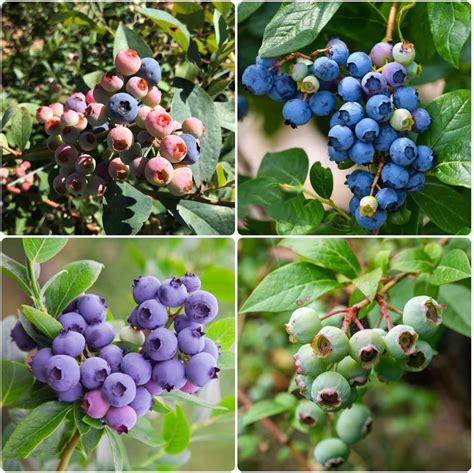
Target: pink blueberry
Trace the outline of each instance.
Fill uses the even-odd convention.
[[[174,129],[174,121],[172,117],[167,113],[160,110],[154,110],[148,114],[145,120],[145,127],[148,132],[153,136],[159,138],[163,138],[171,133]]]
[[[70,164],[74,165],[79,155],[78,151],[76,147],[70,144],[62,144],[56,149],[55,154],[55,162],[61,166]]]
[[[115,430],[118,434],[127,433],[133,428],[136,423],[137,419],[137,415],[135,411],[132,407],[128,406],[122,407],[111,407],[108,411],[105,419],[108,426]]]
[[[191,135],[198,139],[202,137],[205,131],[205,127],[200,119],[193,117],[189,117],[184,120],[182,124],[182,128],[183,132]]]
[[[50,136],[54,135],[58,135],[61,131],[61,119],[58,117],[53,117],[45,122],[44,127],[46,133]]]
[[[86,103],[89,104],[94,103],[96,102],[94,98],[94,94],[92,89],[88,91],[86,95]]]
[[[135,74],[140,68],[141,64],[141,60],[137,52],[131,49],[121,50],[116,56],[115,59],[115,66],[118,72],[124,75],[129,76]]]
[[[84,194],[86,189],[87,182],[85,176],[76,172],[70,174],[66,179],[65,185],[68,192],[75,196],[80,196]]]
[[[73,126],[65,125],[67,126],[64,126],[61,132],[61,136],[64,142],[69,144],[73,144],[74,143],[79,139],[80,131],[80,130]]]
[[[89,175],[93,173],[95,169],[96,165],[96,161],[95,160],[91,155],[85,154],[81,154],[76,162],[75,166],[75,170],[79,173],[85,175]]]
[[[168,185],[168,189],[170,193],[177,196],[181,196],[190,193],[192,189],[193,185],[193,180],[192,171],[190,167],[185,165],[175,165],[172,178]]]
[[[110,404],[105,400],[102,394],[101,390],[93,390],[86,393],[84,397],[82,402],[81,407],[90,417],[98,419],[102,418],[106,415],[110,408]]]
[[[108,172],[111,178],[114,179],[121,180],[125,179],[128,175],[129,171],[129,166],[123,162],[120,158],[113,158],[109,163]]]
[[[156,157],[148,160],[145,166],[145,177],[149,183],[158,186],[164,186],[168,184],[171,180],[173,175],[173,168],[170,162],[164,158],[160,157]]]
[[[141,157],[140,157],[133,159],[130,163],[129,167],[130,171],[130,175],[135,179],[140,180],[145,178],[145,167],[147,162],[147,158]]]
[[[199,387],[194,385],[188,381],[187,381],[185,385],[179,389],[182,391],[189,394],[192,394],[196,392],[201,388]]]
[[[140,127],[141,128],[145,128],[145,120],[147,116],[152,110],[152,108],[148,106],[144,105],[143,105],[139,107],[136,119],[135,120],[136,125]]]
[[[177,163],[184,159],[187,153],[187,147],[185,142],[180,136],[174,135],[168,135],[161,141],[160,146],[160,155],[168,160],[172,163]]]
[[[143,79],[139,77],[133,77],[128,80],[126,86],[126,90],[129,94],[138,99],[144,98],[148,93],[148,86],[147,82]]]
[[[105,91],[112,93],[119,91],[123,86],[124,83],[123,76],[112,71],[104,74],[100,82],[100,84]]]
[[[95,134],[91,132],[87,131],[86,131],[82,133],[81,134],[79,138],[79,146],[85,151],[90,151],[96,148],[97,144],[97,139]]]
[[[76,111],[72,110],[68,110],[64,111],[61,117],[61,124],[64,126],[75,126],[79,121],[79,115]]]
[[[88,125],[88,121],[85,116],[86,115],[80,114],[79,115],[79,120],[75,127],[80,131],[81,131],[85,130]]]
[[[112,94],[108,92],[102,87],[100,83],[97,83],[93,90],[93,96],[94,100],[98,103],[107,104]]]
[[[129,128],[122,126],[117,126],[109,131],[107,137],[107,141],[108,147],[114,151],[120,152],[128,150],[134,142],[134,136],[132,132]]]
[[[64,105],[58,102],[55,102],[51,104],[50,103],[49,107],[53,112],[53,116],[57,117],[61,117],[61,116],[64,111]]]
[[[155,106],[160,104],[162,96],[162,92],[155,86],[153,86],[148,93],[143,99],[143,103],[151,107],[155,107]]]
[[[93,126],[99,126],[105,123],[107,119],[107,109],[104,104],[100,103],[92,103],[87,106],[85,112],[85,116],[88,122]]]
[[[137,135],[137,139],[138,143],[146,147],[148,147],[152,145],[154,141],[155,138],[151,135],[145,130],[141,130]]]
[[[49,119],[53,118],[54,114],[53,110],[49,107],[45,106],[40,106],[36,111],[36,116],[37,120],[41,123],[45,123]]]

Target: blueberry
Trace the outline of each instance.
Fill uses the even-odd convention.
[[[133,428],[136,423],[137,419],[137,415],[135,411],[132,407],[128,406],[123,406],[121,407],[111,407],[108,411],[105,418],[107,425],[118,433],[118,434],[127,433]]]
[[[365,113],[363,107],[357,102],[345,102],[340,108],[338,112],[339,117],[345,125],[349,127],[353,127],[361,120],[365,117]]]
[[[116,345],[111,344],[103,347],[99,352],[98,356],[106,361],[109,365],[112,373],[120,371],[120,366],[123,356],[123,350]]]
[[[326,81],[330,81],[334,80],[338,77],[339,71],[339,66],[337,62],[327,57],[321,57],[316,59],[310,69],[317,78]]]
[[[340,361],[349,354],[349,340],[344,332],[339,328],[331,326],[327,326],[322,328],[312,340],[311,345],[316,355],[327,363],[336,363]]]
[[[124,356],[121,362],[121,367],[120,371],[125,374],[129,375],[134,381],[136,385],[142,385],[146,383],[151,379],[151,375],[152,369],[150,362],[144,358],[140,353],[131,352]]]
[[[431,118],[429,114],[426,110],[422,108],[417,108],[411,113],[414,123],[411,130],[417,133],[421,133],[427,130],[431,123]]]
[[[378,206],[378,202],[376,198],[370,195],[363,197],[360,201],[359,206],[359,210],[361,215],[367,217],[373,217],[377,210]]]
[[[40,382],[45,383],[47,382],[46,375],[45,371],[47,362],[53,355],[51,348],[41,348],[33,358],[30,364],[33,374]]]
[[[263,67],[267,69],[271,68],[277,61],[278,63],[279,58],[263,58],[259,55],[257,55],[255,63],[258,65]],[[276,68],[273,68],[271,72],[276,70]]]
[[[413,44],[407,41],[402,42],[398,43],[393,46],[393,50],[392,52],[394,60],[402,64],[407,65],[411,64],[414,60],[416,54],[415,49]]]
[[[151,395],[149,391],[143,386],[139,386],[136,391],[136,395],[133,401],[128,405],[135,410],[137,417],[145,416],[151,409],[153,405],[153,400]]]
[[[23,327],[20,321],[17,321],[14,327],[11,332],[11,339],[13,340],[20,350],[27,352],[32,350],[37,347],[37,343],[29,336]]]
[[[303,61],[297,61],[297,62],[290,66],[290,74],[293,79],[297,82],[301,81],[308,75],[309,69],[307,64]]]
[[[176,389],[179,389],[186,384],[185,369],[181,361],[174,359],[161,362],[155,364],[152,377],[154,383],[155,383],[163,389],[169,392]]]
[[[330,129],[328,135],[329,145],[338,151],[345,151],[349,149],[352,145],[354,141],[354,136],[350,128],[346,126],[336,125]]]
[[[86,102],[79,97],[73,95],[68,98],[65,103],[66,108],[70,110],[73,110],[79,113],[84,114],[87,105]]]
[[[363,96],[363,92],[361,84],[359,80],[353,77],[347,76],[342,79],[338,84],[337,89],[338,94],[344,102],[356,102],[360,100]]]
[[[271,90],[269,94],[272,99],[276,101],[286,101],[290,99],[295,97],[297,93],[297,83],[286,73],[281,74],[273,76],[273,85]]]
[[[387,83],[383,75],[377,72],[371,71],[362,77],[361,84],[362,88],[366,95],[373,96],[385,92],[387,88]]]
[[[61,402],[73,402],[78,400],[82,397],[83,391],[82,384],[79,382],[69,389],[65,391],[58,392],[58,400]]]
[[[158,290],[158,297],[161,303],[166,306],[173,307],[178,307],[184,304],[185,301],[188,294],[186,287],[181,280],[180,278],[173,278],[163,281],[163,282]]]
[[[319,91],[318,93],[312,94],[308,101],[308,104],[312,112],[316,116],[328,116],[334,110],[336,103],[335,98],[333,94],[327,91]]]
[[[293,128],[303,125],[309,122],[312,116],[311,110],[307,102],[300,98],[296,98],[290,100],[286,102],[283,108],[283,116],[285,123],[289,125]]]
[[[335,147],[329,146],[328,147],[328,152],[329,160],[338,163],[342,162],[348,159],[349,159],[348,154],[348,152],[344,150],[339,151],[334,148]]]
[[[307,376],[299,374],[295,377],[295,383],[299,392],[302,396],[307,397],[309,400],[311,397],[311,388],[314,381],[314,378],[310,376]]]
[[[84,334],[86,329],[88,325],[84,318],[76,312],[67,312],[59,316],[58,320],[62,325],[65,331],[71,330],[79,333]]]
[[[433,151],[430,147],[423,145],[417,145],[417,157],[412,164],[413,169],[420,172],[425,172],[431,169],[434,163],[434,156]]]
[[[389,85],[393,87],[397,87],[403,84],[407,77],[407,72],[404,66],[397,62],[390,62],[384,66],[382,70],[382,74],[385,79]]]
[[[106,322],[91,325],[86,329],[85,336],[86,341],[87,345],[90,349],[97,349],[102,348],[109,344],[114,340],[115,336],[115,332],[113,326]]]
[[[319,316],[315,310],[310,307],[302,307],[295,310],[291,315],[289,321],[286,325],[286,330],[292,343],[310,343],[316,333],[318,333],[321,328],[321,324]]]
[[[411,113],[405,109],[396,109],[392,114],[390,118],[390,124],[394,130],[399,131],[407,131],[411,130],[414,123]]]
[[[161,327],[152,331],[148,336],[145,343],[145,350],[150,358],[155,361],[163,361],[171,359],[176,354],[177,348],[177,337],[171,332],[165,328]]]
[[[384,339],[380,333],[373,329],[366,329],[357,331],[350,339],[350,356],[356,361],[361,364],[362,368],[366,369],[370,369],[379,362],[381,356],[385,350]]]
[[[57,355],[61,354],[66,355],[73,357],[77,357],[84,351],[85,345],[85,339],[83,335],[77,332],[73,331],[68,331],[66,332],[62,332],[55,337],[52,344],[52,349],[53,353]]]
[[[314,452],[314,456],[317,462],[327,469],[334,469],[342,465],[349,458],[349,448],[343,441],[338,438],[328,438],[319,442],[316,446]]]
[[[213,379],[218,378],[217,374],[220,370],[216,365],[216,361],[213,356],[208,353],[202,352],[191,357],[185,369],[186,378],[193,384],[196,386],[202,387],[209,383]]]
[[[347,45],[342,41],[329,45],[325,47],[330,49],[326,53],[327,56],[334,61],[339,65],[345,64],[349,56],[349,51]]]
[[[149,382],[147,382],[144,386],[149,392],[152,396],[155,396],[161,394],[163,390],[163,388],[162,388],[158,385],[151,379]]]
[[[142,346],[145,342],[145,335],[143,331],[129,326],[125,326],[120,329],[119,334],[119,340],[130,343],[138,346]]]
[[[111,373],[106,379],[102,387],[102,393],[106,401],[115,407],[122,407],[132,402],[136,394],[136,385],[132,378],[126,374],[120,373]]]
[[[358,209],[355,213],[355,218],[358,224],[363,228],[368,231],[372,231],[376,230],[382,226],[385,222],[387,217],[386,211],[378,209],[372,217],[367,217],[362,215]]]
[[[425,177],[424,173],[420,172],[416,172],[411,175],[410,174],[409,180],[405,188],[407,192],[418,192],[422,190],[423,190],[425,183]]]
[[[327,364],[322,358],[318,357],[309,343],[302,345],[294,356],[295,364],[297,368],[297,373],[308,376],[316,377],[327,369]]]
[[[362,404],[355,403],[348,409],[342,411],[337,420],[336,425],[336,433],[340,439],[349,444],[355,443],[361,440],[370,432],[373,420],[371,412],[369,408]]]
[[[104,299],[96,295],[92,294],[85,294],[79,297],[77,303],[77,309],[79,313],[83,316],[87,323],[92,324],[104,321],[108,307]]]
[[[130,313],[128,319],[127,317],[127,322],[134,327],[138,327],[137,315],[139,306],[135,306]]]
[[[393,60],[392,52],[392,48],[393,48],[391,44],[386,42],[380,42],[373,46],[370,55],[372,61],[374,65],[378,68],[383,66],[387,63]]]
[[[96,389],[101,387],[106,379],[111,373],[111,368],[109,364],[106,360],[101,357],[90,357],[83,362],[80,368],[81,380],[82,385],[86,388],[90,390]]]
[[[191,165],[197,162],[200,158],[200,148],[197,139],[193,136],[189,134],[183,133],[181,136],[182,140],[185,142],[187,150],[187,154],[181,162],[182,164]]]
[[[247,100],[244,96],[240,95],[238,95],[237,109],[238,113],[238,119],[239,121],[243,120],[248,113],[248,104]]]
[[[389,120],[392,113],[393,107],[392,103],[389,97],[387,97],[384,95],[374,95],[367,101],[366,106],[366,112],[368,116],[378,122],[385,122]]]
[[[386,352],[380,359],[379,363],[374,367],[374,371],[377,376],[378,380],[383,382],[387,382],[400,380],[403,375],[405,370],[400,362],[389,355]]]
[[[351,198],[349,202],[349,208],[352,215],[356,214],[354,213],[359,209],[360,203],[360,199],[357,197],[355,196]],[[331,318],[332,320],[332,317]]]
[[[188,296],[185,303],[185,314],[193,321],[201,323],[208,323],[216,317],[218,312],[218,306],[217,299],[210,292],[199,290]]]
[[[355,52],[350,55],[347,60],[347,68],[350,75],[357,78],[362,78],[366,74],[371,71],[372,66],[372,62],[369,56],[362,52]]]
[[[194,292],[200,289],[201,287],[201,282],[199,277],[195,274],[186,272],[184,276],[181,279],[186,288],[189,293]]]
[[[184,314],[178,314],[174,320],[174,328],[177,333],[178,333],[182,330],[188,327],[197,328],[203,328],[202,324],[200,324],[190,319]]]
[[[379,127],[379,132],[377,137],[374,143],[375,149],[378,151],[388,151],[390,147],[393,142],[397,137],[397,133],[390,125],[386,124],[381,124]]]
[[[417,331],[422,338],[428,338],[435,334],[438,327],[442,322],[442,318],[439,310],[441,307],[435,300],[428,296],[417,296],[410,299],[405,305],[403,311],[403,323],[412,327]]]
[[[190,394],[192,394],[198,391],[199,391],[200,388],[199,387],[194,385],[188,381],[187,381],[183,387],[179,389],[183,392]]]
[[[326,371],[318,376],[314,381],[311,388],[311,393],[313,401],[321,408],[326,411],[335,411],[344,407],[349,403],[351,395],[351,388],[347,380],[339,373],[332,371]]]
[[[168,319],[166,308],[164,305],[155,299],[146,300],[138,306],[136,317],[136,323],[137,327],[144,329],[154,329],[164,325]]]
[[[220,348],[214,341],[207,337],[203,337],[204,341],[204,347],[202,351],[208,353],[212,356],[217,360],[220,354]]]
[[[152,276],[141,276],[136,279],[133,282],[132,290],[134,299],[137,304],[140,304],[145,301],[151,299],[156,298],[158,289],[161,283],[158,279]]]
[[[408,111],[412,111],[417,108],[419,100],[417,90],[411,87],[405,86],[400,86],[394,90],[393,95],[393,100],[396,107],[399,108],[407,109]]]
[[[107,107],[107,111],[109,119],[113,122],[119,124],[127,124],[132,122],[136,118],[138,111],[138,103],[135,98],[130,95],[126,93],[117,93],[112,96],[109,101]]]
[[[136,76],[140,77],[146,80],[149,87],[155,86],[160,82],[161,78],[161,68],[159,62],[152,58],[148,57],[142,59],[140,69],[136,72]]]
[[[56,391],[67,391],[77,384],[80,380],[80,371],[79,366],[73,357],[65,355],[54,355],[46,362],[45,373],[46,381],[50,387]]]
[[[339,115],[337,111],[335,113],[334,112],[330,118],[329,125],[330,129],[331,128],[337,125],[344,126],[345,126],[345,123],[341,120]]]
[[[385,186],[390,187],[394,189],[403,189],[407,184],[409,179],[409,175],[408,171],[404,168],[400,166],[393,163],[388,163],[384,165],[381,173],[381,177],[383,182]]]
[[[363,165],[371,163],[375,154],[375,149],[372,144],[357,140],[349,150],[348,153],[350,159],[355,163]]]
[[[346,176],[346,184],[350,189],[354,195],[360,198],[370,194],[371,187],[374,179],[374,176],[368,171],[357,170]]]
[[[415,143],[411,139],[404,137],[395,139],[390,147],[389,153],[391,160],[396,164],[406,167],[413,163],[417,156],[417,148]]]
[[[199,353],[204,349],[205,343],[203,335],[204,335],[201,328],[193,328],[189,327],[180,331],[177,336],[179,349],[184,353],[189,355],[193,355]]]
[[[366,143],[374,143],[379,134],[380,128],[377,122],[370,118],[364,118],[359,122],[358,122],[355,128],[355,133],[358,139]]]
[[[396,359],[403,359],[415,352],[417,340],[418,340],[419,336],[411,326],[407,325],[397,325],[390,330],[384,338],[385,347],[389,355]]]
[[[433,351],[431,347],[427,342],[419,340],[416,345],[415,352],[408,356],[405,361],[404,366],[407,371],[413,372],[417,372],[421,371],[427,367],[430,363],[433,355]]]
[[[377,200],[380,207],[384,210],[390,211],[394,211],[398,210],[399,206],[398,197],[397,192],[393,189],[387,187],[379,190],[376,195]]]
[[[263,95],[268,94],[271,90],[273,83],[273,77],[271,73],[264,67],[260,65],[249,65],[244,71],[242,78],[242,83],[244,87],[248,90],[254,95]]]
[[[354,360],[351,356],[347,356],[337,364],[337,372],[343,375],[347,380],[351,386],[362,386],[366,385],[369,379],[370,369],[364,368],[362,366],[358,361]]]
[[[100,419],[104,417],[107,413],[110,407],[110,403],[104,398],[101,390],[94,390],[87,392],[84,396],[82,404],[81,402],[81,407],[84,411],[88,415],[93,418]]]

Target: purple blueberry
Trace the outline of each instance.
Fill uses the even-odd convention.
[[[386,91],[387,87],[387,83],[385,79],[382,74],[374,71],[372,71],[363,76],[361,81],[361,85],[366,95],[371,96],[375,95],[380,94]]]
[[[72,110],[73,110],[79,113],[84,114],[87,105],[86,102],[79,97],[74,95],[72,95],[66,100],[65,105],[67,109]]]
[[[77,305],[78,312],[83,316],[87,323],[92,324],[101,322],[105,320],[107,309],[107,305],[104,299],[96,295],[92,294],[85,294],[78,298]]]
[[[415,121],[412,127],[412,131],[417,133],[421,133],[427,130],[431,123],[431,118],[429,114],[426,110],[422,108],[418,108],[411,112],[412,118]]]
[[[150,362],[144,358],[142,354],[132,352],[125,355],[122,360],[121,365],[121,372],[126,374],[132,378],[137,385],[142,385],[146,383],[151,379],[151,375],[152,369]]]
[[[216,317],[218,312],[218,305],[216,297],[209,292],[200,290],[193,293],[186,299],[185,306],[185,314],[192,320],[201,323],[208,323]]]
[[[185,158],[181,162],[181,164],[191,165],[197,162],[200,158],[200,148],[199,143],[195,137],[190,134],[184,133],[180,135],[182,139],[186,144],[187,152]]]
[[[65,314],[71,312],[77,312],[78,310],[77,306],[79,298],[85,294],[82,294],[79,296],[67,305],[65,309],[64,309],[62,313]]]
[[[81,407],[84,411],[88,415],[93,418],[100,419],[104,417],[107,413],[110,407],[110,402],[106,401],[101,391],[102,390],[94,390],[86,393],[81,404]]]
[[[138,326],[137,318],[138,306],[137,306],[133,308],[127,320],[128,323],[133,326],[136,327]]]
[[[148,356],[155,361],[163,361],[171,359],[176,354],[177,348],[177,339],[176,335],[165,328],[161,327],[152,331],[148,336],[145,343],[145,349]]]
[[[136,72],[136,76],[140,77],[146,80],[149,86],[149,87],[156,86],[160,82],[161,78],[161,68],[159,62],[154,59],[155,58],[148,57],[141,59],[141,64],[140,69]]]
[[[158,290],[158,297],[161,303],[166,306],[173,307],[178,307],[184,304],[185,300],[188,295],[187,289],[181,279],[177,278],[172,278],[164,281],[161,285]]]
[[[73,402],[78,400],[82,397],[83,391],[82,386],[80,382],[79,382],[69,389],[65,391],[58,392],[58,400],[61,402]]]
[[[382,42],[375,44],[371,51],[370,56],[373,63],[376,67],[382,67],[386,63],[392,60],[393,58],[392,54],[392,50],[393,46],[389,43],[385,42]]]
[[[166,308],[164,305],[155,299],[150,299],[142,302],[138,308],[136,316],[136,326],[143,329],[154,329],[164,325],[168,319]]]
[[[20,350],[27,352],[32,350],[37,347],[37,343],[29,336],[23,327],[20,321],[17,321],[14,327],[11,332],[11,338],[16,344]]]
[[[344,102],[356,102],[360,100],[363,96],[363,92],[360,80],[350,76],[347,76],[341,80],[338,84],[337,90],[338,94]]]
[[[158,289],[161,283],[158,279],[152,276],[141,276],[134,280],[132,288],[133,296],[135,300],[138,305],[147,300],[156,298]]]
[[[152,396],[160,395],[163,390],[163,388],[157,384],[151,379],[151,380],[147,382],[144,386],[149,392]]]
[[[362,78],[366,74],[371,71],[372,67],[372,62],[369,56],[362,52],[355,52],[350,55],[347,59],[347,69],[350,75],[356,78]]]
[[[74,358],[66,355],[54,355],[46,362],[45,373],[46,381],[50,387],[56,391],[67,391],[77,384],[80,380],[80,369],[78,364]]]
[[[84,318],[80,314],[76,312],[67,312],[59,316],[58,320],[62,325],[65,331],[69,330],[80,333],[80,334],[84,334],[86,329],[88,325]]]
[[[382,74],[385,79],[389,85],[393,87],[397,87],[403,84],[407,77],[407,72],[405,67],[401,64],[397,62],[390,62],[384,66],[382,70]]]
[[[101,387],[106,379],[111,373],[111,368],[108,362],[104,359],[100,357],[92,357],[85,360],[82,364],[80,368],[81,380],[82,385],[86,388],[90,390],[96,389]]]
[[[218,378],[217,374],[220,370],[216,365],[216,361],[213,356],[208,353],[202,352],[191,357],[185,369],[186,379],[196,386],[202,387],[209,383],[213,379]]]
[[[185,367],[179,360],[174,359],[172,360],[164,361],[156,364],[153,369],[153,382],[155,383],[163,389],[169,392],[175,389],[179,389],[186,384]]]
[[[83,335],[77,332],[73,331],[68,331],[66,332],[62,332],[56,336],[52,343],[52,347],[53,353],[57,355],[61,354],[66,355],[73,357],[77,357],[84,351],[85,345],[85,339]]]
[[[150,411],[153,405],[153,400],[151,395],[149,391],[143,386],[139,386],[136,391],[136,395],[133,401],[128,405],[134,409],[138,417],[146,415],[148,411]]]
[[[184,353],[188,355],[192,355],[196,354],[200,352],[204,349],[205,343],[203,335],[204,335],[201,328],[194,328],[188,327],[179,332],[177,337],[178,341],[178,346],[180,350]]]
[[[120,366],[123,356],[123,351],[120,347],[116,345],[111,344],[102,348],[99,353],[98,356],[106,361],[109,365],[112,373],[120,371]]]
[[[45,383],[47,382],[46,377],[45,371],[47,362],[53,355],[51,348],[41,348],[33,358],[30,364],[32,371],[34,375],[40,382]]]
[[[190,319],[184,314],[178,314],[174,320],[174,328],[177,333],[188,327],[197,328],[203,328],[202,324],[200,324]]]
[[[136,394],[136,386],[134,380],[129,375],[122,373],[113,373],[107,377],[102,387],[102,393],[105,399],[114,407],[122,407],[132,402]]]
[[[113,326],[106,322],[98,323],[91,325],[86,329],[85,336],[86,341],[87,345],[90,349],[99,349],[104,347],[109,344],[114,340],[115,336],[115,332]]]
[[[186,288],[189,293],[194,292],[200,289],[201,287],[201,282],[199,277],[195,274],[186,272],[184,276],[181,279],[182,283],[184,284]]]
[[[217,360],[220,354],[220,348],[214,341],[207,337],[203,337],[205,342],[204,349],[201,351],[208,353],[212,356]]]
[[[137,415],[135,411],[132,407],[128,406],[123,406],[121,407],[112,407],[109,409],[105,418],[107,425],[118,433],[120,434],[129,432],[133,428],[136,423],[137,419]]]

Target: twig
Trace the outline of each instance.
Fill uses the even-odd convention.
[[[387,303],[386,304],[387,309],[391,311],[400,315],[404,314],[403,313],[403,311],[399,309],[398,309],[391,305]]]
[[[188,200],[200,202],[212,205],[235,208],[235,202],[230,201],[214,200],[200,196],[196,196],[193,194],[186,195],[179,197],[171,194],[158,191],[149,190],[144,188],[139,188],[143,193],[158,200],[162,199],[177,200]]]
[[[61,456],[61,458],[57,468],[57,471],[61,472],[66,471],[71,457],[80,439],[80,435],[77,430],[67,445]]]
[[[373,182],[371,186],[370,197],[371,195],[372,197],[380,177],[384,164],[384,159],[382,155],[381,154],[378,158],[377,170]]]
[[[386,42],[392,42],[393,40],[393,33],[396,19],[398,6],[398,2],[393,2],[390,11],[387,23],[386,33],[383,41]]]
[[[327,199],[323,198],[316,194],[306,189],[303,189],[303,192],[316,200],[318,200],[322,203],[327,205],[331,207],[338,213],[347,220],[351,220],[351,218],[348,214],[338,207],[336,203],[331,199]]]
[[[390,330],[393,328],[393,325],[387,310],[387,305],[385,299],[381,296],[377,296],[376,299],[377,303],[378,303],[380,308],[381,314],[385,320],[386,321],[387,329]]]
[[[23,181],[52,166],[53,166],[54,163],[49,163],[36,169],[24,175],[9,183],[10,186],[13,186]]]

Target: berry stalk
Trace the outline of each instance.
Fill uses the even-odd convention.
[[[325,199],[310,191],[303,188],[303,192],[308,195],[324,204],[328,205],[331,207],[338,213],[347,220],[351,219],[349,215],[340,208],[337,205],[332,199]]]
[[[73,436],[65,448],[61,455],[60,461],[56,470],[60,472],[66,471],[71,457],[80,439],[80,435],[77,429]]]
[[[392,42],[393,40],[393,32],[394,30],[397,13],[398,6],[398,2],[393,2],[390,11],[387,23],[387,27],[385,36],[383,41],[386,42]]]

